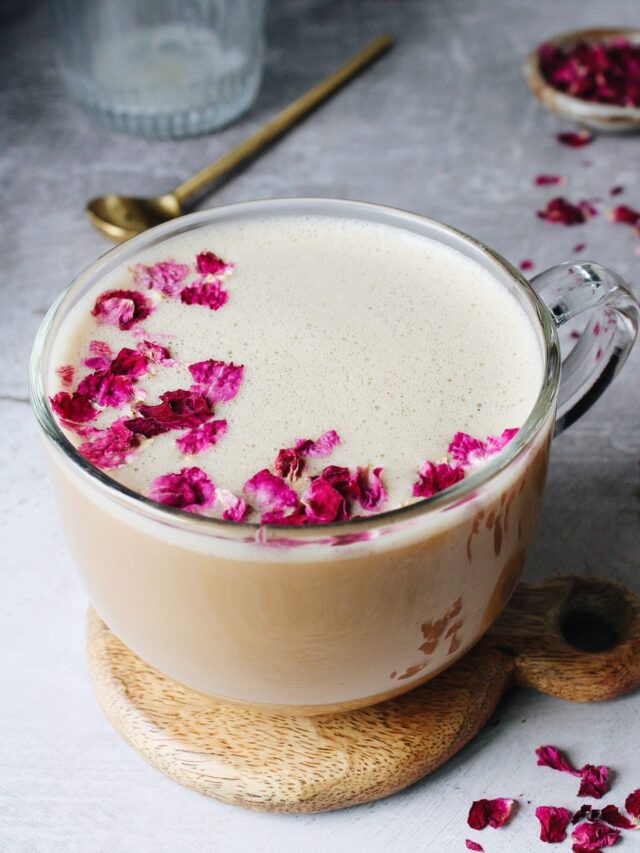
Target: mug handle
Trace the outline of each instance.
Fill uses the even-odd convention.
[[[558,328],[584,311],[589,313],[588,322],[569,354],[563,359],[558,401],[555,434],[562,432],[586,412],[604,391],[622,367],[634,344],[640,319],[640,306],[621,277],[614,272],[596,263],[584,261],[557,265],[533,277],[530,283],[547,307]]]

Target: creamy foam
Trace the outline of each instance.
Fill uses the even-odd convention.
[[[169,258],[192,265],[196,252],[211,250],[236,266],[225,284],[230,300],[218,312],[164,298],[154,312],[140,324],[150,336],[170,334],[165,343],[182,366],[161,368],[138,382],[152,405],[163,391],[189,387],[193,380],[185,365],[211,358],[245,365],[244,380],[235,399],[216,406],[216,417],[228,419],[228,432],[217,445],[196,456],[185,457],[175,445],[176,431],[149,440],[131,464],[108,472],[114,479],[141,493],[155,477],[193,464],[203,468],[217,486],[241,493],[243,483],[260,469],[271,466],[279,449],[334,428],[343,440],[328,459],[311,460],[306,473],[317,473],[327,464],[351,466],[380,465],[389,498],[384,510],[410,501],[417,468],[425,459],[440,460],[454,432],[463,431],[482,438],[522,424],[530,412],[542,385],[542,356],[536,332],[521,306],[496,278],[476,262],[438,242],[389,226],[345,219],[283,216],[260,220],[220,223],[168,239],[162,246],[142,253],[135,261],[150,264]],[[79,365],[93,339],[105,341],[114,350],[137,345],[132,332],[96,323],[90,312],[98,295],[108,289],[132,287],[131,269],[123,266],[84,297],[65,322],[56,339],[51,368],[68,363]],[[105,426],[131,408],[103,412],[94,425]],[[49,394],[61,389],[60,380],[51,372]],[[77,379],[90,371],[79,367]]]

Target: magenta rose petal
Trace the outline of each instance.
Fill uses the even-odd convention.
[[[60,418],[73,424],[80,423],[85,423],[94,419],[97,417],[98,412],[94,407],[89,397],[83,393],[75,392],[72,395],[67,392],[59,392],[49,399],[53,410]]]
[[[580,770],[581,778],[581,782],[577,796],[593,797],[595,799],[599,799],[608,791],[608,779],[609,769],[605,766],[596,766],[588,764]]]
[[[553,224],[561,224],[567,226],[571,226],[584,223],[589,215],[587,209],[582,206],[582,202],[577,205],[570,202],[566,199],[562,197],[555,197],[549,201],[545,207],[537,211],[537,216],[541,219]]]
[[[477,830],[483,829],[487,826],[498,828],[502,827],[508,819],[512,811],[515,801],[510,798],[497,798],[495,799],[482,799],[473,802],[468,815],[467,822],[470,827]]]
[[[88,346],[90,356],[82,360],[82,364],[92,370],[105,370],[109,368],[113,359],[113,353],[109,345],[102,341],[96,340],[91,340]]]
[[[589,853],[592,851],[596,853],[606,847],[611,847],[617,842],[620,837],[621,833],[619,829],[609,827],[605,823],[595,822],[584,822],[577,825],[571,835],[571,837],[575,842],[572,847],[573,853]]]
[[[634,209],[626,205],[619,205],[611,210],[609,216],[613,222],[618,223],[627,224],[631,226],[637,226],[640,222],[640,211]]]
[[[193,513],[200,513],[213,505],[215,498],[215,486],[203,470],[197,467],[182,468],[179,472],[162,475],[153,480],[148,489],[147,496],[151,499],[159,503]]]
[[[189,370],[194,380],[190,390],[196,393],[204,395],[211,405],[220,402],[228,402],[236,396],[243,378],[244,366],[210,359],[189,365]]]
[[[134,395],[134,380],[127,376],[112,374],[108,369],[87,375],[78,385],[78,393],[83,395],[100,406],[105,407],[121,408],[126,403],[132,400]]]
[[[534,268],[534,262],[529,259],[524,259],[519,262],[519,269],[522,271],[528,271]]]
[[[64,387],[70,387],[73,383],[75,371],[74,365],[67,364],[56,368],[55,372]]]
[[[248,509],[246,502],[241,498],[237,496],[230,491],[225,489],[216,489],[216,501],[223,508],[222,519],[232,521],[237,523],[243,521],[247,513]]]
[[[628,795],[625,801],[625,808],[629,814],[636,818],[640,819],[640,787]]]
[[[356,470],[356,480],[359,493],[357,498],[362,508],[367,511],[374,512],[379,512],[387,498],[387,493],[382,484],[380,476],[383,470],[380,466],[373,469],[358,467]]]
[[[326,523],[348,519],[349,515],[347,503],[344,496],[327,481],[321,477],[316,477],[310,484],[302,498],[302,502],[306,509],[306,515],[311,523]]]
[[[141,339],[137,345],[137,349],[150,363],[168,366],[177,366],[179,362],[172,358],[170,351],[167,347],[153,342],[146,339]]]
[[[277,475],[283,478],[292,481],[298,480],[304,470],[305,460],[299,456],[293,448],[281,448],[277,454],[274,465],[274,469]]]
[[[583,820],[596,820],[600,817],[600,812],[598,809],[594,809],[590,804],[583,804],[573,815],[571,821],[572,824],[576,824]]]
[[[468,850],[474,851],[478,851],[480,853],[484,853],[484,848],[478,843],[470,839],[465,839],[465,844]]]
[[[479,464],[502,450],[513,438],[518,432],[518,428],[510,428],[505,430],[498,436],[489,436],[483,441],[463,432],[456,433],[448,447],[448,455],[456,462],[464,468]]]
[[[309,518],[306,512],[304,505],[296,501],[296,505],[291,508],[272,510],[261,515],[260,524],[275,524],[293,526],[305,525],[309,523]]]
[[[593,134],[586,130],[580,130],[582,131],[572,132],[573,131],[558,133],[556,139],[562,144],[568,147],[575,148],[580,148],[592,142],[594,137]]]
[[[548,186],[561,184],[564,180],[562,176],[553,174],[540,174],[535,177],[535,182],[534,180],[536,186]]]
[[[607,805],[600,810],[599,817],[603,822],[620,829],[629,830],[633,830],[638,828],[637,822],[632,821],[625,815],[623,815],[615,805]]]
[[[221,420],[214,420],[203,423],[195,427],[176,439],[176,444],[182,453],[193,455],[200,453],[214,445],[223,437],[227,430],[227,421],[223,419]]]
[[[93,465],[102,469],[111,469],[120,467],[132,461],[141,442],[139,437],[126,428],[124,424],[126,418],[120,418],[113,422],[107,429],[99,430],[86,441],[79,445],[78,452]]]
[[[97,299],[91,313],[96,319],[100,323],[118,326],[121,330],[128,330],[136,323],[146,318],[152,312],[153,307],[149,300],[139,291],[121,289],[123,290],[108,290],[101,294]]]
[[[314,441],[310,439],[297,439],[294,444],[294,450],[300,457],[308,457],[325,458],[329,456],[335,447],[341,443],[340,435],[334,430],[329,430]]]
[[[137,416],[125,422],[126,427],[131,431],[149,438],[156,436],[174,429],[188,429],[193,428],[210,419],[213,414],[205,396],[181,389],[166,392],[160,396],[161,403],[153,406],[141,404],[137,408]]]
[[[571,819],[571,813],[566,809],[561,807],[545,806],[536,807],[535,814],[540,823],[540,840],[549,843],[558,843],[562,841],[566,838],[566,829]]]
[[[552,745],[538,746],[535,751],[538,766],[543,766],[579,777],[582,775],[580,770],[576,769],[560,751]]]
[[[181,302],[188,305],[199,305],[207,307],[215,311],[219,310],[228,300],[228,293],[222,286],[220,281],[215,279],[211,281],[202,281],[186,287],[181,290],[180,295]]]
[[[196,269],[199,274],[203,276],[211,275],[216,276],[223,276],[232,271],[234,267],[233,263],[228,263],[211,251],[203,251],[196,256]]]
[[[180,291],[181,284],[189,273],[189,265],[178,263],[172,260],[168,260],[149,266],[138,264],[133,268],[133,276],[136,286],[156,290],[169,297],[177,297]]]
[[[275,510],[281,510],[295,505],[298,501],[298,497],[295,491],[285,483],[283,479],[274,475],[267,469],[263,469],[246,481],[243,487],[243,491],[248,497],[251,504],[256,510],[265,513]]]
[[[427,460],[420,467],[418,471],[418,480],[413,484],[412,491],[413,496],[417,497],[428,498],[448,488],[464,478],[464,471],[461,467],[447,463],[441,463],[437,464]]]

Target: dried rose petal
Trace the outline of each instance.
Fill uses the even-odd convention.
[[[536,748],[535,753],[538,759],[537,765],[568,773],[574,776],[581,776],[581,771],[576,769],[557,748],[549,745]]]
[[[153,307],[147,298],[137,290],[108,290],[101,294],[97,299],[91,313],[99,323],[115,325],[124,330],[130,329],[134,324],[149,316],[152,311]]]
[[[313,523],[325,523],[346,520],[349,516],[348,507],[344,496],[327,481],[321,477],[316,477],[310,484],[302,499],[308,520]]]
[[[55,413],[65,421],[72,423],[85,423],[96,418],[98,413],[93,406],[89,397],[82,393],[76,392],[70,394],[67,392],[60,392],[49,398],[52,407]]]
[[[470,827],[478,830],[483,829],[488,825],[494,828],[500,828],[506,823],[512,810],[514,804],[514,800],[509,798],[498,798],[494,799],[483,799],[473,802],[468,815],[467,822]]]
[[[387,493],[381,482],[380,475],[383,469],[380,466],[373,469],[357,467],[356,472],[356,481],[359,493],[357,499],[364,510],[375,512],[379,511],[387,498]]]
[[[138,263],[133,270],[134,281],[137,286],[156,290],[170,297],[177,297],[181,289],[181,284],[189,273],[189,266],[170,260],[157,263],[151,266],[146,266]]]
[[[561,807],[545,806],[536,807],[535,814],[541,824],[540,831],[540,840],[549,843],[557,843],[563,841],[566,837],[566,830],[571,818],[571,813],[566,809]]]
[[[182,289],[180,296],[182,303],[189,305],[201,305],[216,311],[224,305],[228,299],[228,294],[216,278],[212,281],[202,281]]]
[[[223,260],[211,251],[205,251],[200,253],[196,257],[196,268],[198,273],[204,276],[209,275],[222,276],[233,270],[234,265]]]
[[[106,342],[95,340],[91,340],[88,346],[90,357],[86,358],[82,361],[83,365],[93,370],[103,370],[108,369],[113,359],[113,352]]]
[[[585,130],[574,132],[563,132],[558,134],[556,138],[562,144],[568,147],[579,148],[589,144],[594,139],[593,134]]]
[[[571,820],[572,824],[580,823],[579,822],[584,819],[589,820],[597,820],[600,816],[600,810],[594,808],[589,804],[583,804],[574,814]]]
[[[540,174],[535,177],[535,186],[545,186],[556,185],[561,184],[564,180],[562,176],[558,175],[550,174]]]
[[[632,830],[637,828],[637,823],[632,821],[620,812],[618,808],[614,805],[607,805],[598,813],[601,820],[610,825],[621,829]]]
[[[299,456],[293,448],[282,448],[279,451],[275,460],[274,468],[279,477],[293,481],[297,480],[301,476],[305,463],[304,459]]]
[[[160,396],[161,403],[154,406],[141,404],[137,408],[138,416],[125,422],[126,427],[131,431],[149,438],[169,431],[173,429],[185,429],[195,427],[211,418],[213,414],[206,399],[201,395],[181,389],[166,392]]]
[[[588,764],[580,770],[581,778],[581,784],[578,792],[578,796],[592,797],[599,800],[607,791],[607,784],[609,769],[605,766],[596,766]]]
[[[202,394],[212,406],[218,402],[227,402],[236,396],[243,377],[244,366],[211,359],[189,365],[188,369],[195,381],[190,390],[195,393]]]
[[[626,205],[620,205],[610,210],[610,218],[613,222],[627,224],[633,226],[640,224],[640,212]]]
[[[118,408],[133,399],[134,394],[133,379],[124,375],[114,375],[108,370],[101,370],[88,375],[78,384],[78,392],[100,406]]]
[[[612,187],[609,192],[610,196],[616,196],[623,193],[624,191],[624,187],[620,185],[615,185],[617,186]]]
[[[57,368],[55,372],[59,378],[63,386],[68,387],[73,383],[73,381],[75,370],[74,365],[68,364]]]
[[[475,851],[479,851],[479,853],[484,853],[484,848],[478,843],[474,841],[469,839],[465,839],[465,843],[468,850]]]
[[[629,814],[636,818],[640,818],[640,787],[628,795],[625,801],[625,808]]]
[[[580,242],[573,247],[573,252],[581,252],[586,248],[586,244],[584,242]]]
[[[489,436],[483,441],[461,432],[456,433],[448,447],[448,454],[459,464],[464,467],[478,465],[499,452],[509,443],[518,432],[518,428],[510,428],[505,430],[498,436]]]
[[[412,490],[412,494],[417,497],[428,498],[445,489],[448,488],[464,478],[464,470],[456,465],[452,465],[445,463],[436,464],[427,460],[421,466],[418,471],[418,479],[413,485]]]
[[[175,440],[176,444],[181,451],[186,454],[197,454],[216,444],[221,437],[227,432],[227,420],[215,420],[203,423],[187,432]]]
[[[164,346],[145,339],[141,339],[137,346],[138,351],[150,362],[156,364],[161,364],[167,366],[175,366],[179,363],[171,357],[170,350]]]
[[[78,452],[86,459],[94,465],[103,469],[111,469],[123,466],[132,460],[140,443],[140,438],[125,427],[125,418],[120,418],[112,423],[107,429],[97,430],[91,438],[79,445]]]
[[[293,508],[283,509],[276,509],[263,514],[260,520],[261,524],[275,524],[293,526],[305,525],[309,523],[309,519],[306,512],[306,508],[301,503],[297,502]]]
[[[147,373],[147,358],[137,350],[133,350],[129,348],[122,348],[118,353],[111,363],[109,369],[112,374],[119,375],[124,375],[135,378],[139,378]]]
[[[562,224],[568,226],[584,223],[587,217],[587,213],[580,204],[576,205],[561,197],[555,197],[548,202],[545,208],[537,211],[538,217],[553,224]]]
[[[533,261],[532,261],[528,259],[523,259],[525,260],[520,261],[519,266],[520,270],[525,271],[531,270],[534,266]]]
[[[242,498],[238,497],[228,490],[222,489],[216,489],[216,500],[223,508],[222,519],[232,521],[237,523],[243,521],[246,515],[248,508],[246,503]]]
[[[589,853],[593,851],[596,853],[606,847],[610,847],[617,842],[621,834],[619,829],[609,827],[605,824],[598,822],[584,822],[577,825],[572,833],[571,837],[574,841],[572,849],[575,853]]]
[[[215,487],[204,471],[198,467],[182,468],[178,473],[170,473],[160,476],[153,480],[148,489],[147,495],[150,499],[168,506],[179,508],[187,512],[198,513],[211,506],[215,499]]]
[[[246,481],[243,487],[243,491],[248,497],[253,507],[262,512],[269,512],[273,510],[279,510],[293,506],[299,501],[296,492],[287,485],[283,479],[274,475],[267,469],[263,469]]]
[[[329,456],[335,447],[341,443],[340,437],[335,430],[329,430],[323,434],[315,441],[308,439],[296,439],[293,450],[301,457],[311,457],[324,458]]]

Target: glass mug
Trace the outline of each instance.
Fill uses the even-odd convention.
[[[424,217],[372,204],[338,200],[294,199],[250,202],[201,212],[164,224],[108,252],[81,274],[53,305],[42,324],[34,346],[31,368],[31,399],[44,436],[52,481],[69,546],[94,606],[111,630],[136,654],[168,676],[222,700],[309,714],[363,707],[408,691],[450,666],[478,640],[502,611],[519,579],[534,532],[545,481],[551,439],[589,407],[619,371],[635,340],[639,306],[616,274],[592,262],[563,264],[538,275],[531,284],[507,261],[468,235]],[[137,253],[162,244],[168,237],[214,224],[285,215],[318,215],[378,222],[436,239],[480,263],[510,290],[525,310],[538,336],[544,358],[543,384],[530,416],[504,451],[447,491],[371,517],[308,527],[264,526],[199,517],[153,502],[117,483],[82,458],[53,419],[47,400],[51,346],[64,318],[80,297],[112,270],[129,266]],[[557,327],[584,311],[588,323],[572,351],[561,364]]]

